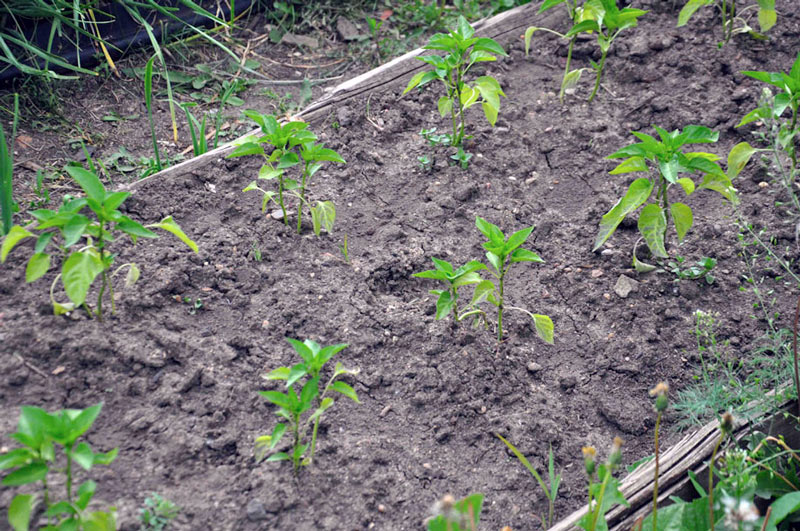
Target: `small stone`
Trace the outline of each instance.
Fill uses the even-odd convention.
[[[277,209],[279,210],[273,210],[270,215],[273,219],[278,220],[282,220],[283,218],[283,214],[282,210]]]
[[[614,287],[615,293],[621,298],[627,298],[630,293],[638,291],[639,282],[628,277],[624,275],[620,275]]]
[[[296,35],[292,33],[287,33],[283,37],[280,42],[282,44],[291,44],[300,47],[306,47],[312,50],[318,48],[319,44],[316,38],[300,35]]]
[[[385,505],[381,504],[379,504],[377,508],[378,512],[383,513],[387,512],[386,511],[386,509]]]
[[[603,296],[603,298],[607,300],[611,300],[611,295],[608,293],[604,293]]]
[[[430,469],[432,468],[431,464],[426,462],[422,464],[422,467],[426,469]]]
[[[769,185],[769,183],[764,181],[762,181],[758,183],[758,186],[763,189],[763,188],[767,188]]]
[[[595,269],[591,271],[591,277],[594,278],[598,278],[602,276],[603,276],[604,272],[602,270],[598,269]]]
[[[359,39],[361,36],[358,29],[353,22],[343,16],[337,18],[336,29],[341,38],[346,41],[351,41]]]
[[[612,256],[615,254],[615,250],[611,249],[604,249],[600,254],[607,257]]]
[[[252,499],[247,505],[246,509],[247,519],[251,521],[259,521],[267,519],[267,513],[265,508],[262,502],[256,499]]]
[[[527,364],[527,368],[528,372],[532,373],[536,373],[542,370],[543,368],[541,365],[536,362],[530,362]]]
[[[577,377],[573,375],[564,377],[560,380],[559,384],[562,390],[568,390],[573,388],[577,385],[578,381]]]

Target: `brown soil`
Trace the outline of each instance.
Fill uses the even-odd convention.
[[[241,191],[258,173],[255,159],[216,160],[191,174],[142,182],[126,205],[128,215],[149,223],[171,214],[201,247],[196,255],[169,237],[116,247],[118,264],[133,260],[143,269],[140,283],[120,297],[117,314],[102,324],[77,311],[68,317],[53,317],[46,293],[55,271],[30,286],[23,283],[27,246],[14,250],[0,275],[1,398],[8,412],[0,422],[2,434],[14,431],[19,405],[36,404],[51,410],[104,403],[103,411],[87,438],[97,451],[120,447],[114,465],[93,470],[100,501],[117,506],[123,529],[137,529],[137,509],[152,490],[182,506],[175,529],[418,529],[441,494],[485,493],[484,529],[536,529],[547,502],[526,470],[505,449],[494,433],[507,437],[543,472],[549,446],[565,478],[555,510],[565,516],[585,499],[581,446],[596,445],[603,457],[614,435],[626,439],[624,457],[627,464],[651,453],[654,418],[647,390],[663,379],[676,389],[691,383],[694,372],[693,311],[719,312],[719,336],[749,353],[766,327],[756,318],[729,206],[711,192],[698,192],[687,200],[695,210],[695,226],[685,244],[672,250],[692,261],[708,255],[718,259],[715,284],[674,280],[670,274],[637,275],[630,267],[636,224],[625,222],[601,253],[590,252],[599,219],[622,194],[629,179],[607,174],[615,165],[603,157],[634,140],[629,131],[651,132],[652,123],[670,130],[697,123],[720,131],[720,142],[707,150],[723,155],[737,142],[751,139],[748,128],[733,128],[755,104],[763,85],[738,73],[743,70],[787,71],[796,55],[800,21],[785,1],[768,43],[740,36],[718,51],[718,20],[703,12],[679,30],[668,2],[653,2],[652,11],[615,43],[599,98],[588,105],[589,75],[563,107],[556,96],[566,50],[560,41],[536,35],[530,59],[525,57],[521,39],[509,44],[510,57],[485,68],[499,79],[506,93],[497,127],[490,128],[475,107],[468,150],[476,154],[466,171],[448,164],[448,151],[436,149],[434,169],[424,172],[416,157],[433,153],[418,134],[424,128],[448,126],[435,112],[436,88],[400,98],[401,84],[354,102],[310,127],[349,163],[327,166],[316,176],[312,196],[336,201],[338,218],[332,235],[315,236],[307,226],[302,236],[260,212],[260,197]],[[459,264],[483,257],[475,216],[486,218],[509,233],[535,224],[530,243],[547,264],[516,264],[506,287],[511,303],[552,316],[557,334],[554,347],[537,340],[530,321],[511,313],[506,340],[498,351],[492,333],[433,319],[432,283],[410,277],[437,257]],[[254,462],[253,440],[275,426],[275,412],[256,391],[277,387],[261,378],[270,369],[297,361],[284,336],[351,345],[336,357],[362,373],[350,379],[363,403],[339,400],[322,421],[317,461],[294,478],[290,466]],[[759,187],[766,175],[754,162],[737,181],[746,215],[778,231],[779,243],[795,252],[793,228],[784,229],[773,205],[779,186]],[[774,311],[789,314],[791,291],[773,279],[779,272],[763,265],[755,274],[775,290]],[[613,289],[621,274],[637,280],[638,290],[621,299]],[[595,44],[582,40],[573,60],[587,65]],[[202,309],[191,315],[183,298],[202,299]],[[142,100],[130,99],[117,107],[123,116]],[[102,149],[115,149],[113,138],[127,138],[122,125]],[[350,263],[338,249],[347,234]],[[14,492],[4,490],[0,497],[5,506]],[[81,103],[88,107],[102,84]],[[268,112],[264,100],[248,104]]]

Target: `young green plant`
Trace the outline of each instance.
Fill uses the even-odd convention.
[[[595,531],[607,529],[605,516],[609,509],[616,504],[621,504],[627,507],[629,504],[620,490],[620,481],[612,475],[621,462],[621,449],[623,442],[620,437],[615,437],[612,448],[606,463],[597,465],[595,460],[596,450],[592,447],[583,447],[585,469],[587,474],[589,498],[588,511],[579,521],[577,525],[586,531]]]
[[[138,280],[140,272],[135,263],[124,264],[111,272],[116,254],[108,248],[120,236],[128,236],[135,243],[140,238],[158,238],[151,228],[161,229],[171,233],[197,253],[197,246],[170,216],[157,223],[144,226],[120,212],[119,208],[129,196],[130,192],[108,192],[95,174],[80,167],[67,166],[66,170],[85,192],[86,197],[78,198],[66,197],[59,210],[41,209],[29,212],[35,219],[24,227],[15,224],[0,246],[0,262],[5,262],[10,251],[21,242],[29,238],[36,238],[34,251],[27,263],[25,277],[28,283],[35,281],[49,271],[51,264],[51,254],[46,251],[49,245],[55,246],[58,254],[65,254],[61,269],[51,285],[50,294],[56,315],[84,307],[89,315],[103,320],[103,303],[105,296],[110,300],[113,314],[115,306],[112,277],[127,267],[126,286],[131,286]],[[91,286],[98,276],[102,279],[97,296],[96,309],[92,310],[86,301]],[[59,277],[70,302],[66,303],[56,302],[53,292]],[[82,214],[88,209],[89,216]]]
[[[707,6],[713,6],[719,10],[721,18],[723,40],[717,44],[720,48],[729,42],[734,33],[749,33],[752,37],[763,40],[767,38],[764,34],[772,28],[777,20],[777,13],[775,7],[775,0],[757,0],[757,4],[746,7],[737,16],[737,0],[688,0],[680,11],[677,26],[685,26],[698,9]],[[745,10],[756,8],[760,32],[756,32],[741,15]],[[734,24],[738,20],[742,27],[736,28]]]
[[[163,531],[169,527],[170,522],[176,518],[180,512],[180,508],[173,502],[154,492],[148,497],[144,499],[144,507],[140,509],[139,515],[139,519],[141,523],[140,531]]]
[[[647,11],[628,7],[619,9],[615,0],[586,0],[580,7],[576,0],[546,0],[539,9],[540,13],[561,4],[565,5],[573,25],[564,35],[543,27],[531,27],[526,30],[525,37],[526,54],[528,53],[531,39],[535,31],[542,30],[555,34],[569,41],[567,62],[562,80],[561,88],[559,97],[562,102],[565,91],[577,84],[584,69],[569,70],[572,56],[572,49],[577,36],[582,33],[596,34],[601,56],[599,63],[590,60],[591,66],[596,74],[594,87],[588,101],[592,102],[598,91],[605,66],[607,56],[613,42],[623,30],[636,26],[638,17],[645,15]]]
[[[96,482],[87,479],[75,489],[76,464],[88,472],[95,465],[110,465],[117,456],[117,449],[104,453],[95,453],[87,442],[77,440],[90,428],[100,412],[102,403],[82,410],[66,409],[51,414],[41,408],[22,406],[17,432],[11,435],[21,446],[0,456],[0,469],[14,469],[2,478],[2,485],[10,487],[42,483],[43,499],[48,526],[41,528],[54,530],[81,529],[97,531],[113,531],[117,529],[114,508],[107,511],[89,511],[88,507],[97,489]],[[21,531],[30,529],[33,510],[36,504],[36,494],[18,494],[13,499],[8,509],[8,521],[14,531]],[[65,488],[65,498],[59,501],[53,492],[52,485],[63,483]],[[54,481],[50,479],[51,473],[56,473],[64,479]],[[63,448],[63,458],[58,458],[56,450],[59,445]],[[63,462],[63,467],[57,463]]]
[[[17,210],[17,205],[13,198],[13,146],[9,149],[3,129],[0,125],[0,214],[1,218],[0,229],[0,236],[5,236],[10,230],[13,224],[13,213]],[[14,114],[12,132],[10,139],[13,144],[16,133],[17,122],[19,114],[19,99],[18,94],[14,94]]]
[[[478,527],[482,508],[482,503],[484,498],[483,494],[477,493],[468,496],[458,501],[451,495],[446,495],[434,505],[434,515],[427,520],[427,531],[478,531]]]
[[[354,389],[343,381],[337,380],[341,376],[358,374],[358,370],[347,369],[337,362],[332,375],[320,392],[320,374],[325,364],[336,354],[349,345],[337,344],[324,347],[309,339],[302,342],[291,338],[286,338],[303,361],[291,367],[279,367],[266,375],[266,379],[286,381],[286,392],[276,391],[262,391],[258,393],[279,408],[277,414],[287,421],[277,423],[271,434],[258,437],[256,441],[256,454],[259,461],[271,452],[266,461],[291,461],[296,474],[300,466],[312,464],[320,420],[323,415],[334,403],[331,392],[338,392],[359,404],[358,397]],[[290,452],[274,452],[287,430],[291,433],[292,439]],[[299,396],[292,386],[305,377]],[[311,438],[309,442],[306,433],[309,425],[313,425]],[[311,415],[304,415],[311,410]]]
[[[668,227],[673,224],[679,243],[693,226],[693,213],[691,208],[683,203],[671,200],[669,193],[673,186],[678,185],[688,196],[698,189],[709,189],[717,192],[732,203],[737,201],[736,191],[731,182],[739,174],[755,151],[748,143],[742,142],[732,149],[728,157],[728,172],[724,173],[716,162],[720,157],[708,152],[683,152],[686,145],[717,142],[719,134],[704,126],[691,125],[682,130],[667,131],[654,125],[660,140],[641,132],[632,132],[641,142],[631,144],[608,156],[608,159],[625,158],[610,174],[614,175],[638,172],[646,172],[649,176],[635,179],[626,193],[602,219],[593,249],[595,252],[613,234],[623,219],[645,204],[638,218],[638,228],[653,256],[657,258],[667,258],[666,239]],[[691,178],[680,175],[699,173],[704,177],[698,186]]]
[[[313,176],[322,168],[324,162],[345,163],[344,159],[335,151],[316,143],[318,137],[308,129],[306,123],[293,120],[281,125],[274,116],[261,114],[255,111],[245,111],[244,114],[258,124],[264,135],[253,141],[248,141],[239,145],[227,158],[261,154],[265,162],[259,171],[258,180],[278,180],[277,200],[275,192],[260,188],[254,179],[243,191],[260,191],[263,195],[262,212],[272,200],[281,208],[284,223],[288,226],[288,219],[284,196],[286,192],[298,198],[297,213],[297,233],[301,233],[303,208],[308,208],[311,214],[314,233],[319,235],[323,227],[330,233],[334,224],[336,213],[334,204],[330,201],[317,201],[313,206],[306,196]],[[299,165],[303,168],[299,181],[286,177],[286,170]],[[265,145],[273,146],[268,154]]]
[[[459,17],[456,29],[446,34],[438,33],[433,35],[423,49],[446,52],[446,56],[430,55],[417,57],[432,67],[413,76],[403,93],[405,94],[417,87],[421,87],[432,81],[439,81],[445,86],[445,95],[438,99],[438,109],[442,117],[451,116],[452,133],[448,136],[449,144],[454,147],[461,147],[465,136],[466,117],[465,112],[468,108],[480,102],[487,120],[492,127],[497,122],[500,106],[500,97],[505,95],[498,81],[490,76],[481,76],[470,82],[467,78],[472,67],[477,63],[495,61],[497,55],[508,56],[503,48],[494,39],[474,37],[474,30],[464,17]]]
[[[498,227],[477,216],[475,225],[490,240],[483,244],[491,269],[481,262],[473,260],[455,269],[448,261],[432,258],[435,269],[412,274],[413,277],[439,280],[445,283],[446,289],[430,291],[437,296],[436,309],[436,320],[442,319],[452,313],[456,323],[470,316],[487,321],[487,314],[478,306],[486,300],[497,308],[497,330],[498,344],[503,340],[503,318],[505,310],[516,310],[532,317],[538,337],[549,343],[553,343],[553,322],[547,315],[534,314],[520,307],[507,305],[505,299],[505,284],[506,276],[513,263],[520,262],[544,263],[542,259],[534,252],[520,247],[526,242],[534,227],[521,230],[507,237],[502,232]],[[475,285],[471,302],[462,308],[458,307],[459,288],[467,285]],[[495,280],[483,279],[478,273],[483,270],[489,271]]]

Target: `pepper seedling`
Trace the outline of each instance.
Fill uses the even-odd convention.
[[[158,238],[157,234],[149,229],[156,228],[170,232],[194,251],[199,252],[196,243],[189,238],[170,215],[157,223],[144,226],[121,213],[119,208],[129,196],[130,192],[108,192],[95,174],[81,167],[67,166],[66,170],[85,192],[86,197],[76,198],[67,196],[58,211],[40,209],[29,212],[35,220],[24,227],[14,225],[0,247],[0,262],[5,262],[9,252],[26,238],[36,238],[34,251],[27,263],[25,275],[26,282],[33,282],[49,271],[51,264],[51,254],[45,252],[50,244],[66,255],[59,273],[51,284],[50,295],[55,314],[60,315],[83,306],[89,315],[103,321],[103,302],[106,294],[111,303],[112,315],[115,311],[115,300],[111,278],[127,267],[125,286],[132,286],[140,277],[140,270],[135,263],[124,264],[111,273],[116,255],[110,252],[109,247],[120,235],[127,235],[135,244],[139,238]],[[99,275],[101,279],[95,310],[91,309],[86,301],[90,287]],[[60,278],[70,303],[60,303],[55,300],[53,291]],[[94,219],[81,213],[87,209]],[[84,239],[83,245],[77,245]]]

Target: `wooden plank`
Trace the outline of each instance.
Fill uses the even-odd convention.
[[[325,116],[334,108],[351,99],[371,91],[381,89],[404,80],[427,65],[414,58],[425,52],[422,48],[418,48],[363,74],[335,86],[323,97],[296,114],[295,118],[310,122]],[[538,7],[530,3],[475,23],[476,35],[493,38],[500,41],[508,41],[516,37],[526,28],[532,24]],[[233,151],[235,143],[243,137],[260,133],[260,129],[254,129],[237,139],[208,152],[175,165],[140,180],[121,186],[120,190],[131,190],[146,181],[182,175],[202,167],[218,158],[223,158]],[[538,24],[550,27],[556,27],[559,20],[565,18],[561,10],[551,10]]]

